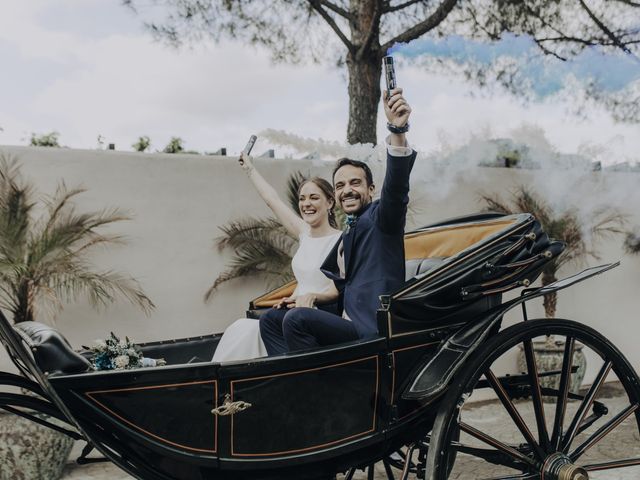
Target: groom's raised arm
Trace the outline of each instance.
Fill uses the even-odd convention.
[[[406,135],[409,125],[408,121],[411,112],[411,108],[403,97],[401,88],[397,88],[391,91],[391,95],[388,99],[386,91],[383,91],[383,103],[386,116],[388,121],[387,126],[391,133],[386,139],[387,153],[387,162],[385,178],[381,191],[380,203],[376,217],[377,224],[382,231],[388,233],[394,233],[404,230],[408,201],[409,178],[416,156],[416,152],[408,146]]]

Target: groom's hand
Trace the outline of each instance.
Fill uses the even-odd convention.
[[[383,90],[383,103],[386,117],[389,123],[397,127],[402,127],[407,124],[412,110],[403,95],[403,88],[396,88],[390,91],[391,94],[388,98],[386,90]]]

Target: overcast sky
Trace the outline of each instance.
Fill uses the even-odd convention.
[[[131,150],[131,145],[140,135],[150,135],[153,149],[162,149],[173,135],[183,138],[187,149],[212,152],[225,145],[231,154],[240,151],[249,135],[271,128],[306,137],[340,142],[345,141],[348,103],[345,72],[328,66],[308,65],[303,66],[271,65],[267,51],[234,43],[202,45],[192,49],[175,50],[155,42],[134,13],[120,5],[120,0],[3,0],[0,4],[0,129],[0,145],[25,145],[31,133],[60,132],[60,143],[75,148],[96,148],[98,134],[108,143],[115,143],[118,150]],[[476,88],[459,80],[431,74],[418,66],[411,66],[399,59],[397,78],[414,110],[410,140],[418,149],[428,152],[440,149],[443,143],[462,144],[473,135],[505,137],[525,123],[537,125],[558,150],[568,153],[589,151],[605,163],[640,160],[640,127],[616,124],[605,111],[591,110],[586,120],[571,116],[566,105],[551,100],[525,105],[508,96],[471,95]],[[273,146],[263,139],[256,148],[257,153]],[[276,145],[276,153],[287,151]],[[384,123],[380,121],[379,139]]]

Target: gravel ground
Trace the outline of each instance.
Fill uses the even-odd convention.
[[[640,439],[634,429],[633,421],[627,420],[585,454],[585,462],[594,463],[607,460],[640,457]],[[510,420],[505,410],[494,402],[469,408],[465,415],[464,420],[503,441],[517,443],[523,441],[512,431]],[[132,478],[117,467],[109,463],[101,463],[81,466],[74,463],[68,463],[63,480],[127,480]],[[465,455],[459,455],[450,478],[452,480],[466,479],[475,480],[515,472],[498,467]],[[611,471],[590,473],[590,479],[605,480],[628,480],[640,478],[640,467],[630,467]],[[624,409],[628,404],[626,398],[616,396],[602,400],[610,410],[609,418]],[[535,425],[533,412],[528,401],[517,404],[518,409],[528,425]],[[376,466],[375,480],[387,480],[383,468],[381,464]],[[566,419],[576,410],[578,403],[569,403]],[[597,425],[592,427],[575,440],[579,442],[596,429]],[[364,480],[368,477],[365,472],[357,472],[353,479]],[[553,418],[554,405],[550,404],[547,407],[547,418]],[[461,442],[474,445],[474,441],[463,434]],[[77,445],[71,457],[75,459],[80,452],[81,445]],[[344,479],[344,475],[339,475],[338,480]],[[399,477],[397,470],[394,476]]]

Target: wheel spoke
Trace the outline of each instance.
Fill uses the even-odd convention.
[[[571,423],[564,436],[561,450],[565,453],[567,453],[577,433],[578,429],[582,423],[586,415],[605,380],[612,366],[611,360],[604,363],[586,395],[582,401]]]
[[[523,474],[512,475],[493,477],[485,479],[478,479],[481,480],[531,480],[538,479],[540,475],[539,473],[532,474],[527,473]]]
[[[590,448],[598,442],[619,425],[630,415],[637,410],[639,405],[636,403],[628,407],[600,428],[573,452],[569,456],[573,462],[574,462]]]
[[[356,468],[351,468],[347,473],[344,480],[352,480],[356,472]]]
[[[503,405],[509,414],[513,421],[524,437],[533,449],[540,460],[544,459],[545,455],[539,445],[534,438],[532,433],[508,396],[502,385],[493,372],[489,368],[485,372],[485,376],[489,382]]]
[[[383,465],[387,476],[387,480],[395,480],[395,476],[394,475],[390,464],[388,460],[387,459],[383,459]]]
[[[532,388],[532,397],[538,432],[539,440],[540,444],[544,446],[545,450],[549,451],[549,439],[546,425],[546,421],[538,373],[537,367],[534,354],[533,345],[530,338],[523,342],[526,364]]]
[[[468,445],[460,444],[452,445],[452,449],[454,449],[460,454],[468,455],[480,459],[484,460],[494,465],[498,465],[518,470],[522,470],[522,464],[511,456],[501,451],[494,448],[483,448],[470,446]]]
[[[514,448],[474,428],[467,424],[460,422],[459,426],[461,430],[481,441],[505,453],[515,459],[533,467],[535,464],[534,460],[526,456]]]
[[[411,459],[416,446],[415,444],[411,444],[408,449],[407,453],[405,457],[405,464],[402,472],[401,479],[402,480],[408,480],[409,474],[410,473]]]
[[[571,337],[567,337],[565,343],[565,347],[562,367],[560,380],[558,400],[557,400],[553,427],[551,443],[555,450],[559,450],[561,443],[562,432],[567,403],[567,399],[570,383],[570,377],[572,368],[575,343],[575,339]]]
[[[588,471],[608,470],[612,469],[621,468],[640,465],[640,458],[629,458],[631,459],[626,459],[600,463],[586,465],[581,467]]]

